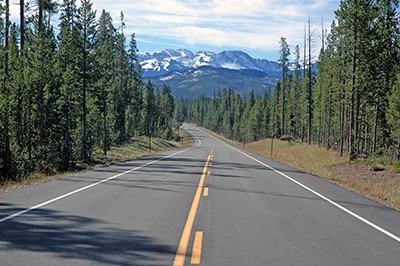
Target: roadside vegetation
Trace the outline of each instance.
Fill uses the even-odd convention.
[[[36,173],[50,174],[67,171],[77,165],[91,165],[103,160],[107,161],[112,147],[124,145],[133,139],[140,143],[138,136],[156,137],[168,140],[176,139],[172,131],[178,124],[174,118],[174,100],[171,89],[167,85],[156,89],[151,82],[144,80],[138,60],[135,34],[125,36],[125,19],[122,11],[116,26],[110,14],[104,10],[96,13],[91,0],[35,1],[19,1],[20,17],[18,22],[10,20],[10,7],[13,3],[7,0],[0,5],[0,76],[2,81],[0,87],[0,184],[18,182]]]
[[[176,105],[184,114],[184,120],[195,123],[227,137],[243,143],[247,143],[268,138],[280,138],[310,144],[316,144],[327,149],[337,150],[349,161],[373,157],[392,157],[400,160],[400,74],[399,70],[400,40],[398,1],[346,1],[340,1],[338,8],[335,12],[336,18],[328,32],[323,29],[319,37],[313,30],[309,19],[305,29],[304,46],[297,45],[292,52],[285,37],[280,38],[280,55],[279,62],[282,74],[281,79],[277,81],[276,86],[265,91],[263,95],[256,95],[252,90],[247,96],[230,88],[215,89],[213,97],[200,97],[194,100],[177,99]],[[319,56],[315,51],[315,42],[317,37],[322,40]]]
[[[399,168],[400,162],[389,157],[373,157],[366,159],[359,159],[349,163],[347,157],[340,156],[340,151],[327,150],[316,145],[307,145],[309,144],[290,141],[283,141],[279,139],[274,139],[273,143],[272,158],[271,155],[271,143],[272,139],[265,139],[245,144],[225,138],[219,135],[217,136],[232,144],[250,151],[275,160],[306,172],[317,176],[369,198],[400,211],[400,173]],[[207,131],[215,135],[212,131]]]
[[[355,1],[345,0],[340,2],[329,32],[322,29],[321,34],[316,33],[309,18],[304,29],[304,44],[297,45],[292,52],[285,36],[280,39],[280,53],[279,64],[282,70],[282,75],[275,87],[265,91],[263,95],[256,95],[253,91],[246,95],[229,88],[215,89],[213,98],[201,97],[194,100],[177,99],[176,106],[181,113],[184,121],[192,122],[242,144],[239,144],[264,155],[270,155],[268,139],[275,139],[273,158],[306,171],[323,177],[396,208],[400,209],[400,193],[398,173],[400,170],[400,88],[399,1]],[[319,55],[314,51],[316,39],[322,40]],[[282,143],[276,139],[287,140]]]
[[[69,169],[62,171],[55,169],[49,172],[37,172],[20,179],[0,184],[0,190],[12,190],[52,180],[79,172],[92,170],[97,168],[128,161],[163,152],[191,145],[192,143],[191,137],[184,131],[180,129],[179,134],[176,131],[177,139],[172,141],[159,138],[152,138],[151,143],[151,151],[149,151],[149,138],[142,136],[132,138],[119,145],[110,147],[110,148],[106,155],[99,149],[94,152],[92,161],[90,163],[78,162],[73,163]]]
[[[323,178],[353,191],[364,196],[394,208],[400,211],[400,173],[396,173],[396,166],[399,162],[393,163],[390,162],[390,158],[371,158],[367,160],[363,159],[356,160],[351,163],[348,162],[347,158],[341,157],[339,152],[335,151],[328,151],[316,145],[311,145],[300,143],[283,141],[274,139],[272,158],[276,160],[296,168]],[[271,139],[248,143],[245,148],[250,151],[260,154],[267,157],[271,157]]]

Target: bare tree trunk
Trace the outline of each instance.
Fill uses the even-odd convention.
[[[360,113],[361,97],[359,89],[357,87],[356,100],[356,107],[355,122],[356,126],[355,127],[355,132],[356,150],[356,155],[359,154],[360,150],[360,141],[361,123],[360,119],[361,115]]]
[[[347,80],[343,79],[343,85],[342,89],[340,93],[341,102],[340,109],[341,114],[340,115],[340,156],[343,156],[344,152],[344,145],[347,135],[346,137],[347,128],[345,128],[346,126],[346,121],[348,116],[346,116],[347,112],[346,103],[346,94],[345,87],[346,81]]]
[[[400,138],[398,141],[398,152],[397,157],[400,161]]]
[[[281,135],[285,135],[285,100],[285,96],[286,78],[285,71],[286,66],[284,64],[282,67],[282,108],[281,123],[282,123],[281,127],[282,131],[281,130]]]
[[[356,85],[356,77],[357,61],[356,63],[357,57],[357,38],[358,38],[357,34],[358,34],[356,26],[354,26],[353,33],[353,44],[352,67],[352,76],[351,87],[352,85],[351,94],[351,98],[350,121],[350,136],[349,145],[350,153],[349,160],[351,161],[355,159],[357,155],[356,152],[356,139],[355,114],[355,110],[356,106],[355,99],[357,97],[358,93]]]
[[[304,44],[303,51],[304,49],[303,65],[303,80],[307,79],[306,78],[306,66],[307,58],[306,60],[307,56],[306,54],[307,48],[307,34],[306,23],[304,26]]]
[[[328,109],[328,120],[327,137],[327,149],[328,151],[331,147],[330,139],[331,131],[331,126],[332,108],[332,84],[330,84],[329,96]]]
[[[38,27],[39,33],[41,33],[43,28],[43,0],[38,0],[38,6],[39,10],[38,19]]]
[[[20,46],[21,52],[22,54],[24,49],[25,43],[25,13],[24,15],[25,9],[25,4],[24,0],[20,0]]]
[[[320,109],[319,113],[318,128],[318,141],[317,139],[318,146],[320,146],[322,141],[322,117],[323,113],[322,106],[323,108],[322,99],[322,88],[320,85],[319,98],[318,96],[319,100]]]
[[[374,128],[373,145],[373,151],[372,151],[374,155],[376,153],[377,141],[378,124],[378,117],[379,111],[379,107],[378,103],[376,103],[375,118],[374,124]]]
[[[106,100],[107,102],[105,90],[103,87],[103,109],[104,107],[103,114],[103,150],[104,155],[107,155],[108,146],[108,142],[107,121],[107,115]]]
[[[86,92],[87,88],[86,69],[86,52],[84,56],[85,57],[84,62],[83,77],[82,96],[82,120],[83,124],[82,141],[82,154],[83,160],[84,162],[88,162],[88,158],[87,131],[87,119]]]
[[[87,133],[87,94],[87,63],[88,59],[87,50],[86,44],[87,46],[87,30],[86,25],[84,25],[83,42],[84,42],[83,55],[83,72],[82,93],[82,122],[83,126],[82,139],[82,153],[83,161],[87,163],[89,159],[88,156]]]

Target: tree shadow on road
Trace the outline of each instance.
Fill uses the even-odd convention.
[[[16,253],[10,258],[18,259],[18,252],[28,251],[48,254],[52,257],[58,257],[58,264],[60,259],[66,259],[65,264],[68,264],[68,259],[83,260],[90,264],[125,265],[159,265],[171,262],[176,251],[174,247],[159,243],[156,239],[149,237],[138,231],[132,230],[120,229],[99,220],[81,216],[67,215],[57,211],[46,209],[38,209],[0,224],[0,265],[7,265],[7,252]],[[7,206],[9,212],[14,213],[23,209]],[[22,262],[34,266],[35,260]],[[8,261],[14,265],[18,265],[18,261]]]

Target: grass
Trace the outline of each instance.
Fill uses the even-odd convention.
[[[151,152],[149,152],[149,139],[146,137],[135,137],[121,145],[112,147],[110,149],[105,157],[102,150],[96,151],[94,157],[96,164],[101,165],[105,165],[122,162],[139,158],[152,154],[162,152],[168,150],[174,149],[180,146],[180,144],[175,142],[167,141],[162,139],[156,138],[152,138],[151,145]]]
[[[310,145],[299,143],[294,143],[278,140],[274,140],[272,158],[276,160],[309,173],[313,174],[374,200],[396,209],[400,211],[400,176],[395,177],[388,173],[379,175],[374,172],[380,172],[390,167],[384,166],[383,164],[374,162],[370,166],[369,162],[362,162],[358,161],[349,166],[347,157],[341,157],[338,152],[332,151],[328,151],[315,145]],[[271,153],[271,139],[249,143],[245,149],[265,156],[270,157]],[[343,169],[339,172],[335,171],[336,166]]]
[[[149,154],[148,143],[148,137],[134,137],[120,145],[111,147],[106,156],[103,154],[102,150],[98,150],[94,153],[91,164],[85,164],[77,161],[76,164],[67,171],[59,173],[48,174],[42,173],[35,173],[20,180],[0,185],[0,190],[4,190],[6,191],[13,190],[49,181],[79,172],[92,170],[98,168],[135,159],[162,152],[175,149],[184,146],[188,146],[192,144],[191,138],[185,131],[181,130],[180,132],[181,136],[181,141],[179,142],[166,140],[158,138],[152,138],[151,151]]]
[[[348,161],[347,158],[341,157],[338,153],[326,150],[314,145],[310,145],[302,143],[297,143],[277,140],[279,139],[273,139],[273,145],[272,158],[288,165],[312,174],[330,179],[335,179],[335,174],[329,170],[329,166],[344,163]],[[254,142],[246,145],[246,149],[259,154],[269,157],[271,157],[271,139]]]
[[[388,164],[386,158],[379,158],[367,160],[359,160],[348,165],[348,157],[341,157],[339,153],[334,151],[328,151],[315,145],[310,145],[302,143],[291,142],[274,139],[273,144],[272,159],[301,170],[320,177],[338,185],[346,188],[366,197],[396,209],[400,211],[400,174],[395,173],[400,167],[400,161],[393,165]],[[222,139],[237,146],[266,157],[271,157],[271,139],[268,139],[250,143],[244,145],[240,143],[218,136]]]

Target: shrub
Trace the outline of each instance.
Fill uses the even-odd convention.
[[[294,142],[295,140],[293,136],[289,135],[284,135],[279,139],[282,141]]]
[[[371,165],[370,170],[372,171],[376,171],[374,172],[378,171],[382,171],[386,169],[385,168],[382,164],[376,163],[375,163]]]
[[[176,134],[174,135],[174,139],[176,142],[180,142],[181,139],[180,135]]]
[[[396,173],[400,173],[400,160],[398,161],[394,164],[394,168]]]

